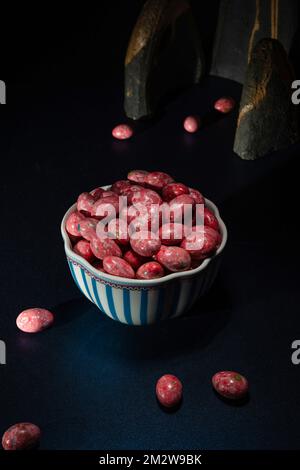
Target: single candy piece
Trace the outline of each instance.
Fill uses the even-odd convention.
[[[94,259],[94,255],[91,249],[90,242],[86,240],[81,240],[77,242],[73,248],[73,251],[82,257],[89,262],[90,262]]]
[[[186,234],[185,231],[185,227],[183,224],[177,223],[166,223],[161,226],[159,230],[159,236],[163,245],[177,245],[181,243]]]
[[[132,185],[128,187],[123,189],[122,194],[122,196],[127,197],[127,204],[130,205],[132,204],[132,199],[135,193],[135,192],[139,192],[141,189],[145,189],[142,186],[138,185]]]
[[[155,190],[159,190],[163,188],[166,184],[173,182],[174,180],[171,176],[163,172],[156,171],[154,172],[148,173],[145,177],[145,183],[150,187]]]
[[[133,250],[138,254],[145,257],[151,257],[157,253],[160,249],[161,243],[160,239],[152,232],[148,231],[141,231],[133,234],[130,240],[130,243]]]
[[[91,241],[96,235],[96,230],[97,224],[100,222],[96,219],[90,218],[85,218],[85,219],[79,222],[78,225],[78,231],[82,237],[86,240]]]
[[[77,211],[81,213],[86,216],[90,216],[91,214],[92,208],[96,200],[90,193],[86,192],[80,194],[77,200]]]
[[[135,271],[142,265],[147,258],[144,258],[139,255],[132,250],[127,250],[124,254],[123,259],[129,263]]]
[[[94,205],[93,206],[91,213],[92,217],[94,217],[100,219],[100,220],[105,217],[110,217],[115,218],[116,216],[119,212],[119,198],[114,192],[112,196],[102,197],[96,201]]]
[[[200,126],[200,120],[199,116],[193,115],[189,115],[191,116],[187,116],[184,121],[183,126],[186,131],[190,133],[194,133],[197,132]]]
[[[202,194],[198,190],[191,188],[189,188],[189,194],[194,200],[196,204],[204,204],[205,202],[205,200]]]
[[[114,219],[109,222],[107,229],[107,236],[112,239],[113,239],[120,245],[124,245],[124,246],[128,245],[129,241],[129,237],[127,225],[126,221],[122,219]]]
[[[102,260],[107,256],[111,256],[120,257],[122,256],[122,252],[120,248],[117,243],[113,240],[108,238],[102,239],[96,237],[92,239],[91,244],[91,249],[95,257]]]
[[[164,201],[168,202],[175,198],[175,197],[179,196],[183,194],[189,194],[189,188],[185,185],[182,183],[170,183],[163,187],[162,192],[162,197]]]
[[[54,317],[52,313],[48,310],[41,308],[30,308],[21,312],[18,316],[16,320],[17,327],[22,331],[28,333],[36,333],[42,331],[47,328],[51,326],[54,321]]]
[[[96,188],[91,191],[90,190],[90,195],[92,195],[96,201],[98,199],[101,197],[102,197],[102,196],[105,191],[103,188],[99,187]]]
[[[162,203],[162,199],[158,193],[150,189],[144,189],[144,188],[140,190],[135,192],[134,193],[131,200],[132,204],[135,205],[140,204],[145,206],[154,204],[159,205]]]
[[[226,114],[228,113],[234,108],[235,104],[235,100],[231,97],[223,97],[219,99],[214,103],[214,109],[222,113]]]
[[[137,279],[145,279],[143,280],[154,279],[159,278],[164,276],[164,270],[162,266],[157,262],[153,261],[150,261],[140,266],[137,271],[136,276]]]
[[[111,191],[119,195],[121,195],[125,189],[127,189],[131,187],[131,183],[127,180],[120,180],[116,182],[111,186]]]
[[[128,173],[127,177],[129,181],[136,183],[140,185],[144,185],[145,184],[145,180],[146,174],[147,176],[149,172],[148,171],[140,170],[133,170]]]
[[[246,378],[242,375],[236,372],[232,371],[222,371],[215,374],[212,378],[212,384],[214,389],[221,395],[226,398],[233,400],[243,398],[247,393],[249,389],[248,382]]]
[[[112,275],[128,278],[134,278],[135,274],[133,269],[128,262],[121,258],[114,256],[106,256],[103,260],[103,266],[106,272]]]
[[[72,213],[71,213],[67,219],[66,224],[66,231],[67,231],[69,235],[71,235],[75,237],[81,237],[81,235],[78,228],[81,221],[83,221],[85,218],[82,214],[76,211]]]
[[[128,139],[133,136],[133,131],[132,127],[126,124],[119,124],[121,125],[117,125],[112,131],[112,133],[113,137],[119,140],[124,140]]]
[[[159,379],[156,384],[156,394],[157,398],[161,405],[165,406],[165,407],[169,408],[173,407],[177,405],[181,402],[182,398],[183,389],[181,381],[175,376],[171,374],[166,374]]]
[[[212,256],[219,246],[221,242],[221,236],[219,232],[210,227],[206,226],[197,226],[192,228],[192,232],[185,237],[180,246],[185,249],[190,254],[193,259],[201,260],[207,257]]]
[[[36,425],[32,423],[25,422],[21,423],[18,423],[12,426],[3,434],[2,441],[2,445],[4,450],[21,450],[32,449],[38,444],[41,434],[40,428]]]
[[[183,222],[188,225],[192,225],[193,213],[193,208],[195,205],[195,201],[189,194],[183,194],[178,196],[171,200],[169,204],[170,212],[170,222]]]
[[[209,210],[209,209],[205,207],[204,210],[204,225],[205,225],[212,228],[217,231],[219,231],[219,224],[217,219],[213,212]]]
[[[180,247],[174,246],[165,246],[163,245],[158,253],[156,254],[155,259],[161,264],[168,270],[172,272],[177,272],[184,271],[189,269],[191,264],[191,258],[189,253],[184,249]]]

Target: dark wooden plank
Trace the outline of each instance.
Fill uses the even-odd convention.
[[[203,72],[204,64],[203,56],[198,33],[188,0],[148,0],[144,6],[132,33],[128,47],[125,62],[125,94],[124,105],[127,116],[135,120],[140,118],[153,116],[161,99],[165,94],[173,92],[198,81]]]
[[[291,84],[294,79],[294,73],[283,46],[277,40],[269,39],[263,39],[256,46],[252,52],[250,62],[248,66],[241,101],[234,145],[234,150],[241,158],[251,160],[265,155],[270,152],[284,147],[297,141],[299,137],[297,117],[297,107],[292,103],[291,96],[292,92]]]

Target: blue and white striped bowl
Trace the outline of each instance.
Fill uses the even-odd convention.
[[[160,279],[148,280],[128,279],[107,274],[99,271],[84,259],[72,251],[72,245],[65,228],[67,218],[76,208],[76,203],[69,209],[62,220],[61,229],[66,254],[70,270],[74,280],[81,292],[104,313],[111,318],[130,325],[142,325],[151,324],[165,319],[178,317],[191,308],[195,301],[209,289],[215,279],[220,263],[220,255],[227,243],[227,229],[219,214],[217,207],[207,199],[205,201],[208,208],[213,211],[219,222],[222,235],[222,242],[216,253],[212,257],[205,260],[201,265],[193,270],[169,274]]]

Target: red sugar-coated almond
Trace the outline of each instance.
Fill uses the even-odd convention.
[[[234,108],[235,104],[235,100],[231,97],[220,97],[214,104],[214,109],[222,113],[226,114],[228,113]]]
[[[232,371],[222,371],[215,374],[212,378],[212,384],[214,389],[221,395],[226,398],[235,400],[243,398],[248,392],[249,388],[248,382],[246,378],[242,375],[236,372]]]
[[[155,259],[161,264],[168,270],[172,272],[177,272],[184,271],[189,269],[191,264],[191,258],[188,252],[184,249],[180,247],[174,246],[162,246],[159,252],[156,254]]]
[[[24,422],[22,423],[18,423],[14,425],[7,429],[2,438],[2,445],[4,450],[21,450],[32,449],[37,445],[41,435],[40,427],[32,423]]]
[[[22,331],[28,333],[36,333],[41,331],[51,326],[54,321],[54,317],[52,313],[48,310],[41,308],[30,308],[21,312],[18,316],[16,320],[17,327]]]
[[[150,261],[150,262],[145,263],[139,267],[136,274],[136,278],[138,279],[142,279],[146,280],[159,278],[164,276],[164,270],[162,266],[159,263],[154,261]]]
[[[73,251],[82,257],[89,262],[93,261],[94,257],[94,255],[91,249],[90,242],[86,240],[79,240],[75,245],[73,248]]]
[[[197,132],[200,126],[200,120],[199,116],[193,115],[189,115],[191,116],[187,116],[184,121],[183,126],[186,131],[190,133],[194,133]]]
[[[168,408],[174,407],[179,404],[182,399],[183,389],[181,381],[175,376],[171,374],[166,374],[159,379],[156,384],[156,395],[159,402],[164,406]]]
[[[128,262],[121,258],[113,256],[106,256],[103,260],[103,267],[107,273],[117,276],[121,277],[130,278],[134,278],[135,274],[133,269]]]
[[[119,140],[124,140],[128,139],[133,136],[133,131],[132,127],[126,124],[118,124],[112,131],[112,133],[113,137]]]

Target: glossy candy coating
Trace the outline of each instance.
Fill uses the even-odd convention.
[[[161,264],[168,270],[172,272],[176,272],[188,270],[191,264],[191,258],[188,252],[181,247],[173,246],[162,246],[159,252],[156,254],[155,259]]]
[[[212,384],[214,389],[221,395],[226,398],[234,400],[243,398],[248,392],[249,388],[248,382],[246,378],[242,375],[236,372],[232,371],[222,371],[215,374],[212,378]]]
[[[136,276],[137,279],[142,279],[146,280],[159,278],[164,276],[164,269],[158,262],[152,261],[145,263],[140,266],[137,271]]]
[[[75,245],[73,248],[73,251],[84,258],[86,260],[89,262],[92,262],[94,258],[94,255],[91,249],[90,242],[86,240],[79,240]]]
[[[112,133],[113,137],[119,140],[125,140],[131,138],[133,134],[133,130],[132,127],[126,124],[120,124],[113,128]]]
[[[22,423],[18,423],[14,425],[7,429],[2,438],[2,445],[5,450],[24,450],[33,448],[37,445],[41,435],[40,427],[32,423],[24,422]]]
[[[145,177],[145,184],[151,188],[155,190],[161,190],[165,185],[174,181],[174,179],[169,175],[163,172],[156,171],[154,172],[148,173]]]
[[[226,114],[230,112],[235,106],[235,100],[231,97],[220,97],[214,104],[214,109],[224,114]]]
[[[188,116],[184,119],[183,126],[186,131],[190,133],[194,133],[197,132],[200,126],[200,120],[199,116],[193,115],[189,115],[191,116]]]
[[[24,332],[29,333],[35,333],[40,332],[49,327],[53,324],[54,320],[54,316],[49,310],[41,308],[30,308],[21,312],[18,316],[16,320],[16,324],[19,329]]]
[[[141,256],[147,257],[151,257],[159,251],[161,246],[161,242],[159,238],[155,236],[152,232],[146,231],[140,231],[142,232],[137,232],[131,237],[130,242],[132,248],[135,252]]]
[[[122,252],[120,248],[117,243],[113,240],[108,238],[102,239],[96,237],[92,239],[91,244],[91,249],[95,257],[102,260],[107,256],[111,256],[120,257],[122,256]]]
[[[183,389],[181,381],[175,376],[171,374],[166,374],[159,379],[156,384],[156,395],[158,400],[160,404],[168,408],[171,408],[178,405],[182,399]]]
[[[103,260],[103,267],[106,272],[113,275],[121,277],[130,278],[134,278],[135,274],[133,269],[127,261],[121,258],[114,256],[106,256]]]

